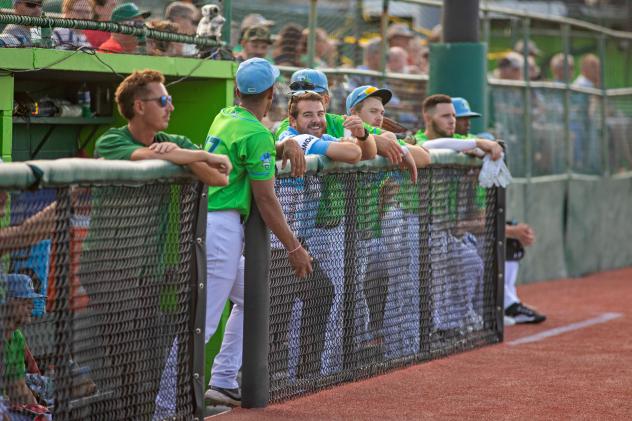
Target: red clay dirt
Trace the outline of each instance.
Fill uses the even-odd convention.
[[[312,395],[257,410],[236,409],[212,418],[219,421],[246,420],[433,420],[459,419],[488,420],[632,420],[632,267],[578,278],[520,286],[518,291],[522,300],[547,315],[548,319],[544,324],[511,326],[505,329],[505,342],[446,358],[405,368],[363,381],[341,385]],[[623,317],[526,344],[510,345],[510,341],[541,332],[594,318],[609,312],[621,313]]]

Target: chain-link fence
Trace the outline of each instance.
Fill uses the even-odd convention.
[[[2,393],[9,409],[9,417],[47,411],[56,420],[121,419],[191,419],[200,414],[201,399],[194,397],[196,367],[193,359],[194,339],[193,330],[200,307],[197,301],[198,279],[195,257],[200,186],[184,173],[180,174],[167,165],[133,166],[91,161],[66,160],[55,162],[34,161],[30,164],[0,164],[2,202],[0,208],[5,220],[0,231],[1,244],[0,289],[2,293]],[[49,188],[29,191],[31,184]],[[30,172],[42,176],[39,182]],[[39,408],[25,405],[37,402]]]
[[[342,382],[376,375],[393,368],[450,354],[499,341],[502,334],[502,317],[498,318],[499,268],[497,241],[503,241],[499,235],[498,190],[478,190],[478,167],[474,165],[457,165],[455,160],[420,170],[419,182],[413,185],[406,172],[379,164],[368,165],[360,170],[332,165],[299,179],[282,176],[277,179],[276,190],[289,223],[313,258],[313,274],[302,280],[296,278],[287,260],[287,254],[278,240],[272,238],[270,274],[270,347],[268,359],[270,374],[270,400],[276,401],[307,393]]]

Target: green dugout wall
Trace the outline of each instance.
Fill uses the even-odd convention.
[[[118,54],[100,54],[42,49],[0,49],[0,64],[12,72],[0,72],[0,132],[1,156],[4,161],[22,161],[30,159],[52,159],[74,156],[82,146],[90,156],[95,138],[107,128],[120,126],[125,123],[113,104],[114,89],[123,77],[135,70],[149,68],[161,71],[167,77],[167,83],[177,82],[167,88],[174,99],[175,108],[168,131],[189,136],[196,144],[203,144],[211,119],[222,108],[233,101],[233,79],[236,68],[232,62],[169,57],[158,57]],[[42,97],[63,98],[75,103],[77,92],[84,83],[91,92],[92,109],[101,108],[101,114],[90,118],[74,117],[13,117],[14,99],[24,100],[27,96],[37,99]]]
[[[233,103],[234,77],[236,66],[233,62],[171,57],[163,57],[117,54],[104,54],[32,48],[27,49],[1,48],[0,53],[0,64],[9,71],[0,71],[0,156],[4,162],[62,158],[76,156],[83,149],[83,155],[92,156],[94,142],[107,128],[123,126],[125,121],[116,108],[113,97],[115,88],[122,79],[134,70],[151,69],[160,71],[166,76],[169,93],[173,96],[175,109],[171,116],[168,132],[181,134],[190,138],[196,144],[203,145],[210,123],[221,108]],[[26,94],[36,100],[42,97],[61,98],[76,102],[77,91],[85,84],[91,92],[92,110],[99,109],[100,114],[93,117],[13,117],[14,99],[24,100]],[[229,309],[228,305],[216,334],[206,346],[205,373],[208,381],[213,358],[219,350]]]

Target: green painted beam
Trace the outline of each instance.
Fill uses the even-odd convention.
[[[64,71],[78,71],[107,73],[112,71],[104,63],[110,66],[117,72],[123,74],[128,74],[136,70],[148,68],[157,70],[169,77],[183,77],[189,75],[196,78],[207,78],[232,79],[236,71],[234,63],[229,61],[204,60],[191,58],[169,57],[117,54],[88,53],[81,51],[69,51],[50,49],[21,49],[5,48],[0,50],[0,63],[5,63],[5,69],[12,70],[27,70],[46,69]]]

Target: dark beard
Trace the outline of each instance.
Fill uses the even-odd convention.
[[[448,133],[440,129],[437,124],[433,121],[431,121],[431,124],[433,132],[439,137],[446,137],[450,138],[453,137],[454,134],[452,133]]]

